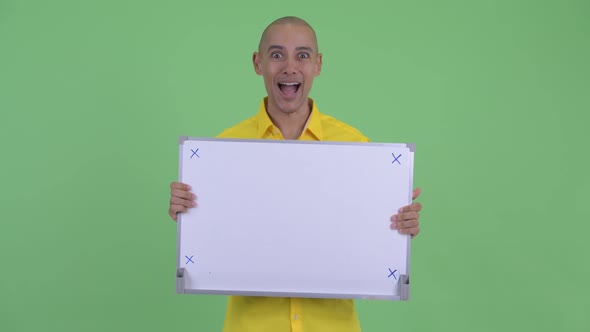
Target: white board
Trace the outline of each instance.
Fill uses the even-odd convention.
[[[242,140],[180,137],[179,181],[190,185],[197,196],[197,207],[178,215],[177,292],[182,293],[258,296],[407,300],[409,288],[410,237],[390,229],[390,218],[401,207],[411,203],[413,175],[414,146],[409,144],[316,142],[303,141]]]

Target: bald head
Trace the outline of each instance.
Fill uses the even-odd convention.
[[[262,34],[257,51],[261,52],[264,44],[265,44],[269,33],[275,25],[297,25],[304,26],[310,29],[312,33],[315,47],[315,52],[319,52],[318,47],[317,38],[314,30],[309,23],[302,19],[294,16],[288,16],[277,19],[268,25]]]

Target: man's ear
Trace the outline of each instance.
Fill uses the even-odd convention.
[[[258,52],[254,52],[252,58],[254,69],[257,75],[262,75],[262,72],[260,66],[260,55]]]
[[[317,57],[316,72],[315,76],[319,76],[321,72],[322,66],[322,53],[318,53]]]

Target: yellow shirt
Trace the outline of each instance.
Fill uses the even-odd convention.
[[[230,296],[227,309],[223,332],[360,332],[360,326],[353,300],[341,299],[284,298]],[[312,110],[306,126],[298,140],[334,141],[349,142],[368,142],[369,140],[356,129],[332,117],[320,113],[314,101],[310,99]],[[250,139],[284,139],[280,131],[272,122],[266,111],[265,105],[266,97],[261,103],[258,113],[254,116],[222,132],[218,137],[223,138]]]

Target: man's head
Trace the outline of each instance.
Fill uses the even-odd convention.
[[[309,24],[300,18],[292,17],[283,17],[273,22],[264,30],[259,44],[258,51],[253,54],[253,62],[256,73],[263,76],[266,90],[268,94],[268,111],[280,111],[284,113],[291,113],[299,111],[306,111],[308,106],[307,99],[313,83],[313,79],[321,73],[322,55],[319,53],[317,39],[314,31]]]

